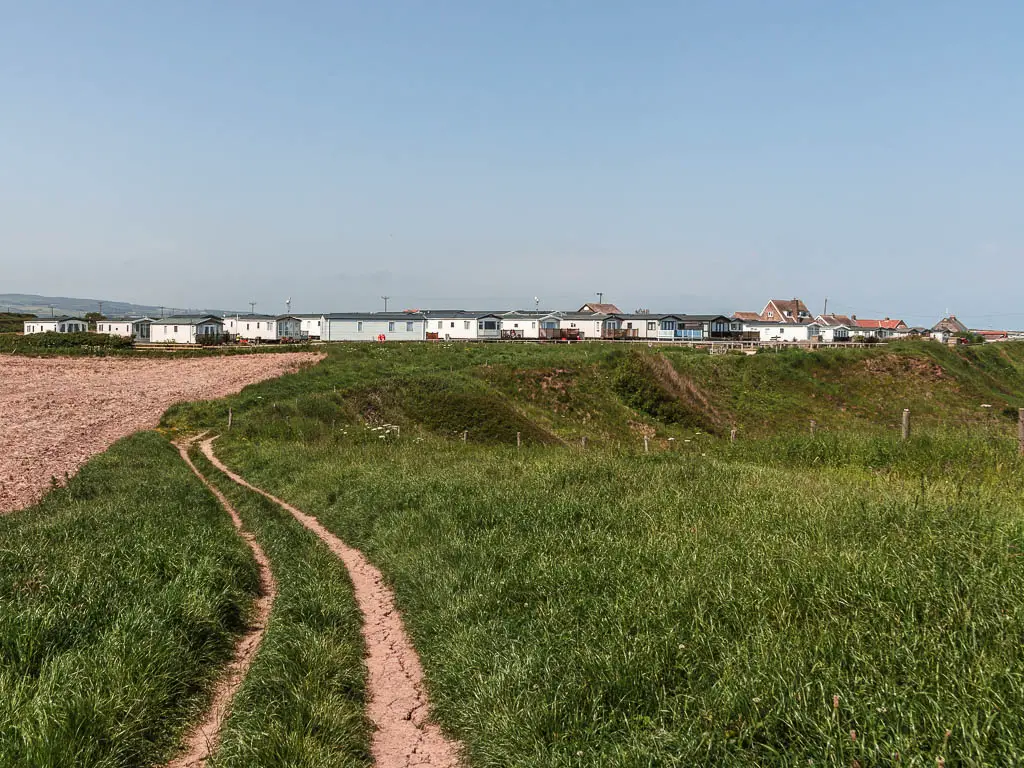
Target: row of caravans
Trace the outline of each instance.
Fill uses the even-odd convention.
[[[352,341],[498,340],[582,340],[589,339],[667,341],[699,341],[737,339],[767,342],[848,341],[855,335],[845,326],[831,327],[824,322],[794,323],[740,320],[722,315],[575,312],[526,310],[499,312],[475,312],[463,310],[419,310],[398,312],[302,314],[274,316],[261,314],[209,315],[178,315],[159,319],[147,318],[104,319],[95,323],[96,332],[129,337],[139,342],[190,344],[234,340],[251,343],[289,342],[305,340]],[[87,331],[88,323],[84,318],[66,317],[25,321],[25,333]]]

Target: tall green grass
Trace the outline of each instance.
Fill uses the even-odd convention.
[[[439,719],[466,741],[475,766],[806,764],[890,764],[897,753],[906,764],[1009,764],[1024,752],[1024,609],[1024,541],[1019,506],[987,487],[958,487],[938,477],[891,482],[855,465],[816,472],[668,453],[646,457],[597,452],[587,456],[562,449],[504,450],[426,443],[310,445],[271,441],[231,443],[221,449],[252,478],[294,502],[371,555],[391,580],[423,659]],[[1021,490],[1021,471],[1008,469],[1003,481]]]
[[[53,490],[38,506],[0,518],[0,765],[63,768],[70,766],[143,766],[162,761],[173,752],[185,727],[205,705],[209,685],[232,652],[234,632],[240,631],[259,580],[250,553],[236,535],[226,514],[183,464],[172,446],[156,433],[143,433],[117,443],[106,453],[91,460],[64,488]]]
[[[370,766],[369,725],[365,718],[364,648],[360,632],[361,618],[344,565],[316,537],[273,503],[225,478],[194,448],[192,457],[204,474],[228,496],[269,557],[278,585],[278,593],[260,649],[235,699],[223,729],[220,747],[211,764],[211,768],[248,768],[284,766],[318,768]]]

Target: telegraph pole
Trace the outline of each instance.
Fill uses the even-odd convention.
[[[599,299],[599,303],[603,303],[603,292],[597,292],[596,295],[597,295]]]
[[[98,301],[99,310],[99,314],[102,318],[103,314],[103,301]]]
[[[391,297],[386,295],[385,296],[381,296],[384,302],[384,311],[386,314],[387,310],[388,302]]]
[[[257,302],[253,301],[248,302],[250,303],[251,310],[250,314],[254,314],[254,309]]]

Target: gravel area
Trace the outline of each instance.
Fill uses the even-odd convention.
[[[25,507],[40,498],[50,486],[52,476],[63,480],[65,473],[73,473],[92,456],[103,451],[122,436],[156,426],[164,410],[177,402],[218,398],[237,392],[249,384],[278,376],[320,359],[316,353],[299,352],[182,359],[98,358],[34,358],[0,355],[0,514]]]

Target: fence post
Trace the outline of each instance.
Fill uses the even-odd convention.
[[[583,450],[585,450],[587,446],[587,438],[588,437],[584,436],[581,439],[581,446]]]
[[[518,451],[521,447],[521,432],[517,432],[516,434],[517,444],[517,449]]]
[[[738,432],[737,428],[733,427],[730,432],[730,441],[731,443],[735,443],[737,439],[737,432]]]
[[[644,436],[644,451],[645,453],[649,453],[649,436],[645,435]]]
[[[1019,450],[1022,455],[1024,455],[1024,408],[1018,408],[1018,434]]]
[[[228,420],[227,425],[228,430],[230,430],[232,426],[232,410],[229,406]]]
[[[904,408],[902,416],[902,428],[901,432],[902,440],[908,440],[911,432],[910,413],[910,409]]]
[[[468,430],[464,430],[462,436],[462,442],[465,444],[467,441],[468,434]]]
[[[812,437],[815,436],[816,432],[816,426],[817,428],[816,420],[812,419],[810,421],[810,434]]]

